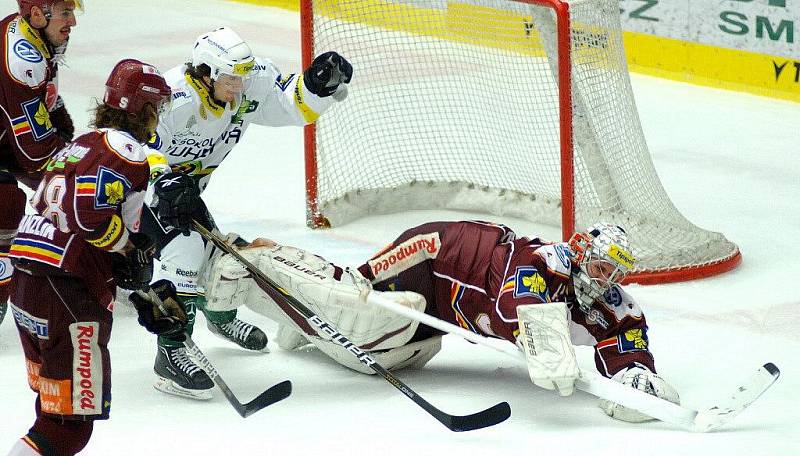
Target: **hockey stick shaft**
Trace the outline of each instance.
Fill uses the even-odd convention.
[[[505,401],[490,408],[474,414],[462,416],[448,414],[435,407],[374,360],[370,355],[359,348],[333,326],[321,318],[312,311],[245,258],[218,236],[208,230],[194,220],[194,228],[203,237],[214,244],[219,249],[231,255],[238,260],[272,299],[286,304],[296,311],[312,325],[320,336],[329,338],[335,343],[343,347],[362,363],[370,368],[400,391],[407,397],[451,430],[456,432],[474,430],[494,425],[506,420],[510,415],[510,406]]]
[[[727,407],[713,407],[707,411],[699,412],[662,399],[589,371],[581,369],[575,385],[578,389],[596,396],[639,411],[659,420],[696,432],[705,432],[720,427],[758,398],[778,378],[779,370],[773,364],[769,363],[761,367],[756,374],[749,379],[729,398]],[[432,316],[398,304],[379,295],[369,294],[368,302],[450,334],[454,334],[474,343],[486,346],[513,358],[519,362],[526,363],[525,355],[507,341],[488,338]],[[724,413],[719,413],[720,409],[728,410]]]
[[[222,392],[224,396],[242,418],[246,418],[256,412],[274,403],[284,399],[291,394],[292,385],[290,381],[284,381],[271,387],[262,393],[258,397],[247,403],[241,403],[224,380],[216,368],[194,342],[188,333],[184,332],[185,339],[184,344],[187,350],[198,362],[214,383]],[[166,315],[169,314],[159,296],[152,289],[148,289],[147,294],[153,302],[157,304],[160,310]]]

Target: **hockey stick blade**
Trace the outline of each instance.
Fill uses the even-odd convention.
[[[776,382],[780,375],[780,371],[774,363],[766,363],[750,378],[723,401],[707,410],[698,412],[693,423],[693,432],[707,432],[721,427],[743,411]]]
[[[195,358],[202,368],[220,390],[226,399],[241,417],[245,418],[270,405],[286,398],[291,394],[292,386],[290,381],[284,381],[271,387],[246,404],[241,403],[224,380],[216,368],[194,342],[188,333],[184,333],[184,345],[189,353]],[[161,299],[152,289],[148,288],[147,292],[137,291],[140,295],[148,296],[152,302],[156,304],[164,315],[169,315]]]
[[[723,426],[751,404],[775,382],[780,374],[779,369],[772,363],[767,363],[760,368],[756,374],[718,405],[703,411],[676,404],[601,376],[597,372],[582,370],[575,384],[578,389],[593,395],[641,412],[652,417],[694,432],[707,432]],[[471,342],[482,345],[502,353],[520,362],[525,363],[524,355],[511,344],[498,344],[496,340],[487,338],[421,312],[401,306],[376,296],[369,295],[368,299],[374,304],[447,333],[458,335]]]
[[[280,401],[290,396],[292,392],[292,384],[290,381],[286,380],[271,387],[254,399],[241,407],[240,411],[237,407],[237,410],[243,418],[246,418],[258,411],[270,405]]]
[[[291,382],[287,380],[271,387],[254,399],[246,404],[241,403],[221,376],[216,368],[205,355],[200,350],[188,334],[185,334],[186,338],[184,342],[188,352],[193,356],[223,394],[239,415],[245,418],[266,407],[287,397],[291,394]]]
[[[488,427],[498,424],[508,419],[511,415],[511,410],[510,405],[506,402],[502,402],[482,411],[468,415],[461,416],[457,415],[450,415],[440,411],[441,417],[436,414],[432,413],[436,418],[452,431],[457,432],[471,431]]]

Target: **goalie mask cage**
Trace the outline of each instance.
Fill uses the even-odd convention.
[[[633,98],[622,42],[618,0],[302,0],[301,11],[304,68],[315,54],[334,49],[353,63],[354,77],[346,101],[338,103],[305,130],[307,209],[309,226],[335,226],[363,215],[435,208],[485,212],[560,226],[565,241],[575,231],[602,220],[625,227],[639,263],[626,282],[659,283],[706,277],[732,269],[740,262],[739,248],[720,234],[696,227],[677,210],[665,192],[652,164]]]

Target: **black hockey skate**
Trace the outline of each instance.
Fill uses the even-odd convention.
[[[268,339],[265,333],[257,327],[251,324],[245,322],[235,317],[231,322],[219,325],[207,320],[207,326],[212,333],[220,337],[235,343],[240,346],[248,350],[265,352],[269,352],[267,345]]]
[[[212,399],[211,390],[214,384],[210,377],[190,358],[184,347],[166,347],[158,346],[158,352],[154,366],[154,371],[159,377],[154,385],[155,388],[165,393],[188,398],[202,400]]]
[[[0,303],[0,322],[1,324],[4,319],[5,315],[8,309],[8,304],[6,303]]]

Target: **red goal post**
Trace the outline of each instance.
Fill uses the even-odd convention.
[[[615,222],[628,230],[639,264],[626,281],[647,284],[698,279],[731,270],[742,261],[738,247],[720,234],[694,226],[674,207],[655,172],[636,111],[623,50],[617,0],[301,0],[303,67],[318,53],[333,49],[345,55],[356,70],[348,99],[333,108],[305,130],[307,216],[309,227],[335,226],[366,214],[441,208],[487,212],[561,226],[563,239],[597,221]]]

